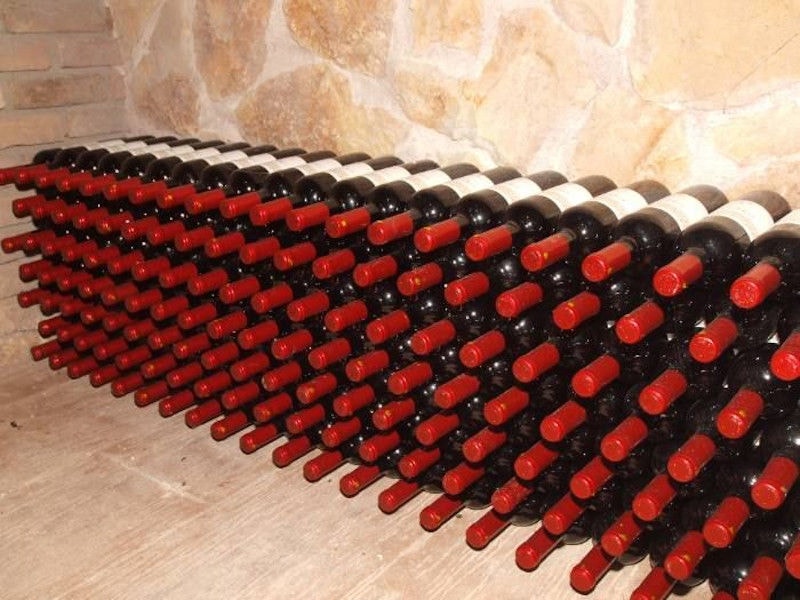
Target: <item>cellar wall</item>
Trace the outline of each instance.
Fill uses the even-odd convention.
[[[52,145],[66,139],[106,135],[126,130],[125,86],[121,67],[123,60],[112,26],[111,15],[103,0],[0,0],[0,159],[6,164],[30,156],[29,145]]]
[[[731,3],[727,0],[539,0],[240,0],[107,0],[126,63],[129,108],[139,130],[158,129],[340,151],[365,150],[375,154],[395,153],[407,159],[434,158],[444,163],[467,159],[481,166],[506,163],[527,171],[555,167],[572,177],[603,172],[621,185],[643,177],[656,177],[673,188],[708,181],[734,193],[765,185],[787,194],[799,205],[800,110],[800,3],[765,0]]]

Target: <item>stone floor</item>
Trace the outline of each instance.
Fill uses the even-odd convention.
[[[569,569],[590,546],[572,547],[556,552],[538,572],[524,573],[514,565],[514,550],[533,530],[512,527],[481,553],[467,548],[463,532],[479,513],[467,512],[432,535],[419,528],[418,512],[432,497],[421,496],[391,517],[376,508],[377,493],[387,484],[379,482],[351,500],[338,493],[338,472],[313,485],[304,481],[298,464],[279,470],[271,464],[269,447],[249,457],[240,452],[235,438],[218,444],[209,437],[207,427],[189,431],[180,417],[161,419],[154,408],[136,409],[130,397],[115,400],[106,389],[94,390],[85,380],[73,381],[28,358],[27,346],[35,342],[36,309],[20,310],[13,297],[23,286],[15,279],[19,258],[0,256],[0,366],[6,381],[0,391],[0,597],[11,599],[78,598],[178,598],[459,599],[507,598],[556,600],[581,597],[567,586]],[[607,575],[592,597],[625,598],[649,569],[645,562]],[[13,223],[8,210],[0,208],[0,237],[25,229],[27,225]],[[690,598],[710,597],[706,585],[690,593]],[[1,191],[0,207],[14,195]]]

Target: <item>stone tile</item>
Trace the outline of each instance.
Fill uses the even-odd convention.
[[[227,0],[200,0],[196,5],[194,21],[194,39],[197,67],[206,84],[209,94],[214,99],[244,91],[253,82],[263,67],[266,54],[265,35],[272,6],[272,0],[247,0],[238,3],[234,11]]]
[[[16,33],[29,32],[65,32],[106,31],[111,29],[111,23],[107,9],[101,0],[39,0],[35,1],[23,0],[5,0],[0,7],[0,12],[7,31]]]
[[[285,0],[283,7],[289,29],[299,44],[348,68],[372,75],[383,75],[391,36],[395,0],[330,0],[323,2],[312,0]]]
[[[77,72],[66,74],[20,77],[5,83],[4,90],[9,103],[16,108],[38,108],[90,103],[123,98],[125,93],[121,73],[108,70],[97,72]]]
[[[431,2],[424,0],[412,0],[411,7],[415,49],[423,50],[434,44],[441,44],[445,46],[476,52],[480,49],[483,32],[483,3],[479,0],[449,0],[445,2]]]
[[[619,39],[622,16],[625,2],[621,0],[554,0],[553,5],[560,17],[574,30],[596,37],[613,46]]]
[[[503,33],[498,35],[491,58],[476,82],[466,85],[466,96],[475,108],[474,133],[466,133],[471,137],[478,137],[494,145],[495,152],[499,160],[510,164],[524,167],[539,148],[542,138],[550,132],[558,130],[560,123],[576,117],[587,105],[597,90],[593,75],[581,56],[577,35],[559,22],[543,9],[537,8],[513,11],[501,19],[498,30]]]
[[[579,134],[575,152],[570,162],[576,175],[602,174],[612,178],[620,186],[634,181],[638,167],[652,149],[656,146],[666,130],[675,118],[675,114],[655,103],[645,101],[632,91],[615,86],[602,91],[592,104],[588,119]]]
[[[761,161],[768,157],[779,157],[800,153],[800,108],[795,102],[784,101],[773,103],[763,110],[727,117],[723,123],[712,128],[711,133],[715,146],[725,155],[741,164],[747,164]]]
[[[718,108],[741,105],[797,79],[800,74],[800,38],[797,34],[797,23],[800,18],[800,4],[793,2],[775,2],[771,0],[755,0],[733,7],[727,0],[700,0],[693,2],[690,9],[680,0],[648,0],[636,3],[637,15],[635,34],[629,54],[630,67],[636,89],[647,99],[663,102],[677,102],[704,108]]]
[[[301,145],[310,150],[329,149],[338,152],[363,151],[375,154],[390,153],[405,134],[407,126],[383,109],[355,105],[347,78],[336,69],[324,63],[300,68],[266,81],[245,96],[236,109],[240,129],[249,141],[273,142],[279,145]],[[308,126],[313,120],[313,127]]]

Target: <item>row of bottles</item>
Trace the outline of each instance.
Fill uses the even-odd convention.
[[[18,275],[35,286],[18,295],[21,307],[37,306],[44,316],[32,357],[120,396],[132,393],[137,406],[157,405],[162,417],[182,414],[190,428],[208,424],[216,441],[239,435],[240,450],[253,455],[273,442],[272,459],[280,467],[304,458],[303,473],[312,482],[349,463],[339,487],[349,497],[382,479],[392,482],[377,496],[380,509],[391,514],[424,490],[434,495],[420,515],[421,527],[433,532],[466,507],[484,511],[466,531],[468,545],[481,550],[511,525],[538,528],[517,550],[517,566],[532,571],[560,545],[594,541],[591,549],[570,574],[574,589],[589,593],[609,569],[649,558],[654,568],[631,597],[664,599],[675,590],[709,581],[717,598],[789,598],[798,595],[800,435],[800,311],[792,304],[800,285],[800,215],[779,195],[763,189],[732,199],[711,185],[698,185],[673,193],[655,180],[620,186],[599,174],[570,181],[552,170],[526,175],[508,167],[480,171],[470,164],[450,165],[261,145],[144,136],[39,152],[29,164],[0,170],[0,184],[14,183],[25,195],[11,204],[15,216],[31,218],[33,230],[1,241],[4,252],[29,255]]]

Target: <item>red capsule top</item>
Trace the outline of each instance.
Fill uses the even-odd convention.
[[[194,263],[188,262],[163,272],[159,274],[159,284],[165,288],[172,288],[187,282],[198,275],[198,270]]]
[[[186,184],[180,186],[169,188],[157,198],[157,205],[163,209],[167,209],[176,207],[180,205],[191,196],[197,192],[194,184]]]
[[[240,231],[235,231],[206,241],[204,248],[205,255],[211,258],[219,258],[240,251],[244,246],[246,242],[244,235]]]
[[[374,344],[380,344],[410,328],[411,322],[407,313],[403,309],[398,309],[388,314],[373,320],[366,325],[365,332],[368,339]]]
[[[219,299],[226,304],[234,304],[252,296],[258,292],[261,288],[258,278],[254,276],[248,276],[236,281],[227,283],[220,287],[218,293]]]
[[[630,453],[635,448],[645,440],[649,433],[649,429],[646,423],[639,417],[632,415],[625,419],[610,432],[603,437],[600,447],[603,457],[613,462],[618,462],[624,460]]]
[[[198,275],[187,281],[187,290],[194,296],[202,296],[220,288],[229,281],[229,277],[227,271],[221,268],[218,268]]]
[[[528,393],[516,387],[511,387],[489,401],[484,406],[484,416],[487,422],[495,426],[503,425],[513,417],[529,406],[530,401],[530,397]]]
[[[694,335],[689,343],[689,352],[694,359],[702,363],[709,363],[718,359],[736,340],[739,333],[738,328],[734,320],[725,316],[715,318],[704,330]]]
[[[267,343],[279,335],[280,330],[277,324],[274,320],[268,320],[257,324],[247,329],[240,331],[237,337],[237,341],[242,349],[251,349],[261,344]]]
[[[410,339],[410,345],[414,353],[418,355],[427,355],[439,348],[455,339],[457,333],[454,324],[448,319],[442,319],[421,330],[417,331]]]
[[[390,242],[409,235],[414,232],[414,222],[412,217],[406,213],[401,213],[376,222],[370,225],[367,230],[367,236],[370,242],[375,245],[384,245]]]
[[[796,462],[788,457],[774,456],[769,461],[756,482],[752,486],[751,493],[752,500],[760,507],[766,510],[774,510],[780,507],[786,499],[789,492],[795,484],[800,476],[800,468]]]
[[[702,277],[704,270],[703,262],[697,255],[686,252],[656,272],[653,278],[653,287],[661,296],[672,297],[679,295],[690,285]]]
[[[665,321],[665,314],[659,305],[652,301],[647,301],[629,313],[618,319],[615,325],[615,332],[619,340],[627,344],[635,344],[641,341],[650,333],[662,325]]]
[[[437,387],[434,393],[434,401],[437,406],[444,409],[449,409],[454,407],[479,391],[480,387],[480,379],[472,375],[462,373]]]
[[[653,415],[663,414],[688,388],[688,382],[685,376],[680,371],[672,369],[667,369],[660,375],[644,388],[640,392],[638,400],[639,406],[647,413]]]
[[[576,328],[585,321],[598,314],[601,308],[601,302],[599,297],[591,292],[583,291],[572,298],[559,304],[553,311],[552,316],[554,322],[561,330],[572,330]]]
[[[290,198],[279,198],[274,200],[253,206],[250,210],[249,217],[252,224],[256,226],[262,226],[284,219],[287,214],[292,210],[292,204]]]
[[[571,381],[572,387],[576,394],[583,398],[589,398],[594,396],[616,379],[620,375],[621,369],[619,361],[609,354],[604,354],[593,361],[575,373]]]
[[[309,351],[307,358],[310,365],[317,370],[322,370],[335,363],[345,359],[352,353],[352,348],[350,343],[347,338],[339,337],[323,344]]]
[[[418,361],[408,365],[393,373],[389,377],[387,381],[387,386],[390,392],[396,395],[403,395],[422,385],[431,379],[434,374],[431,365],[425,361]]]
[[[143,184],[129,191],[128,196],[130,202],[134,205],[140,205],[156,199],[166,191],[167,187],[165,181],[157,181]]]
[[[158,246],[172,241],[179,235],[185,231],[185,226],[182,221],[171,221],[149,230],[147,233],[147,240],[153,245]]]
[[[328,279],[340,274],[345,273],[353,269],[356,264],[356,257],[352,250],[347,249],[343,249],[315,259],[312,265],[312,271],[315,277],[321,280]]]
[[[349,327],[367,319],[369,315],[368,307],[363,301],[355,300],[343,306],[329,310],[324,317],[324,322],[327,329],[334,333],[338,333]]]
[[[214,230],[209,226],[205,226],[186,231],[175,236],[173,242],[176,249],[182,252],[186,252],[190,250],[202,247],[210,240],[214,238]]]
[[[572,431],[583,423],[587,417],[587,412],[582,406],[573,400],[568,400],[557,409],[545,417],[540,424],[540,433],[545,440],[552,442],[558,442],[562,440]]]
[[[405,296],[413,296],[443,281],[444,274],[440,266],[435,263],[428,263],[426,264],[401,274],[397,279],[396,284],[399,291]]]
[[[632,260],[632,250],[629,244],[621,241],[617,241],[608,245],[600,250],[590,254],[583,260],[581,267],[582,273],[585,279],[594,283],[605,281],[612,275],[622,270],[630,264]]]
[[[327,235],[332,238],[340,238],[363,230],[367,228],[371,222],[371,214],[365,207],[359,207],[334,216],[327,219],[325,226]]]
[[[512,246],[513,240],[512,233],[506,225],[501,225],[486,231],[472,235],[465,243],[465,251],[468,257],[474,261],[481,261],[505,251],[509,250]]]
[[[109,175],[107,181],[103,182],[101,177],[95,180],[95,185],[100,186],[106,199],[110,201],[114,201],[130,195],[130,193],[142,185],[140,178],[130,178],[118,181],[114,181],[114,177]]]
[[[745,436],[764,410],[764,401],[761,395],[752,390],[741,388],[733,397],[723,409],[717,415],[716,424],[718,431],[725,437],[729,439],[739,439]]]
[[[286,360],[301,351],[310,348],[314,341],[313,336],[309,330],[305,329],[300,329],[280,338],[273,340],[271,347],[271,351],[274,357],[279,360]]]
[[[353,278],[356,284],[360,287],[368,287],[378,282],[389,278],[397,274],[398,268],[396,260],[392,257],[387,255],[375,259],[369,262],[356,265],[353,270]]]
[[[276,237],[271,236],[260,240],[246,244],[239,249],[239,259],[245,264],[249,265],[272,259],[275,254],[280,248],[280,243]]]
[[[544,373],[557,365],[560,361],[560,353],[556,345],[552,343],[545,342],[517,358],[513,364],[512,369],[515,378],[522,383],[528,383],[535,380]]]
[[[220,188],[198,193],[184,200],[184,206],[189,214],[196,215],[211,211],[217,209],[222,201],[225,199],[225,192]]]
[[[430,252],[456,242],[460,237],[461,231],[461,227],[458,221],[454,217],[422,228],[415,233],[414,238],[415,247],[422,252]]]
[[[800,378],[800,331],[789,335],[780,347],[773,355],[770,362],[770,369],[778,378],[784,381],[793,381]]]
[[[286,311],[288,318],[294,322],[301,322],[311,317],[322,313],[326,311],[330,308],[330,299],[327,293],[320,291],[315,291],[302,298],[294,300],[287,305]]]
[[[288,212],[285,217],[286,226],[292,231],[302,231],[316,225],[322,225],[330,215],[329,207],[324,202],[320,202],[294,209]]]
[[[530,244],[523,249],[520,257],[523,267],[530,272],[538,272],[554,264],[567,257],[570,251],[570,237],[562,233],[556,233],[542,240]]]
[[[218,208],[223,217],[227,219],[231,219],[249,214],[252,208],[261,203],[261,196],[256,192],[247,193],[226,198],[221,201]]]
[[[464,366],[470,368],[474,368],[495,357],[505,350],[506,346],[506,339],[502,332],[496,330],[492,330],[465,344],[459,351],[459,358]]]
[[[713,439],[703,434],[695,434],[668,458],[667,469],[671,477],[677,481],[684,483],[694,480],[703,468],[713,457],[717,449]]]
[[[374,350],[348,362],[345,368],[345,371],[349,379],[354,382],[359,382],[376,373],[390,366],[390,358],[388,353],[383,350]]]
[[[486,293],[490,290],[490,282],[489,278],[485,273],[476,271],[465,276],[457,280],[449,282],[445,289],[445,300],[452,306],[461,306],[472,300]]]
[[[271,288],[259,292],[253,295],[251,299],[251,305],[254,310],[261,314],[289,303],[294,297],[294,292],[288,284],[280,283]]]
[[[524,311],[536,305],[541,302],[544,296],[543,290],[540,285],[532,282],[525,282],[498,295],[495,301],[495,309],[498,314],[507,318],[513,318],[518,316]]]
[[[737,306],[744,309],[752,309],[762,304],[767,297],[779,288],[782,279],[781,272],[770,263],[762,261],[734,281],[729,291],[731,301]]]
[[[303,242],[287,248],[277,251],[273,257],[273,265],[280,271],[287,271],[300,265],[306,264],[314,260],[317,255],[317,250],[315,245],[310,242]]]

